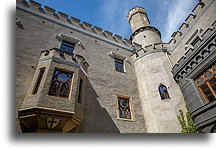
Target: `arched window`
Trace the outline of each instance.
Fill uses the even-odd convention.
[[[168,92],[167,87],[163,85],[160,85],[159,88],[159,92],[162,100],[166,99],[170,99]]]

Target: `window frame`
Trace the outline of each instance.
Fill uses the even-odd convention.
[[[122,72],[120,73],[125,73],[125,64],[123,63],[125,63],[123,59],[120,59],[116,57],[114,57],[115,71]],[[119,65],[122,66],[122,71],[121,68],[116,66],[117,63],[119,67]],[[121,62],[122,62],[122,63],[121,64]]]
[[[79,79],[79,83],[78,90],[79,88],[78,93],[77,103],[82,104],[83,96],[83,87],[84,79],[82,78]]]
[[[135,121],[135,118],[133,110],[132,97],[122,95],[118,94],[116,94],[116,108],[117,118],[118,120],[129,121]],[[129,101],[127,102],[129,102],[130,116],[132,118],[129,119],[120,117],[119,104],[119,98],[128,99]]]
[[[61,98],[68,98],[69,100],[70,96],[70,93],[72,89],[73,78],[74,74],[73,72],[61,69],[55,68],[53,74],[51,81],[49,90],[48,95],[51,96]],[[61,88],[60,86],[59,91],[57,95],[53,95],[52,96],[51,91],[54,81],[55,76],[57,78],[58,73],[57,75],[56,72],[56,71],[60,71],[60,73],[64,73],[71,74],[70,83],[68,87],[69,88],[68,92],[68,96],[64,97],[66,96],[60,96],[61,94]],[[64,84],[63,82],[61,85]],[[65,84],[67,82],[66,80]]]
[[[75,49],[76,43],[71,42],[64,40],[63,40],[60,47],[60,52],[65,53],[63,52],[73,53]],[[67,50],[67,47],[68,47],[72,48],[72,51]],[[61,50],[65,48],[62,47],[65,46],[66,48],[65,50]]]
[[[213,86],[209,83],[211,82],[208,82],[214,79],[215,79],[215,63],[213,64],[211,64],[208,68],[201,72],[198,76],[194,78],[194,81],[196,85],[198,88],[198,89],[202,96],[205,103],[207,104],[211,102],[213,102],[209,100],[208,96],[213,95],[215,98],[216,96],[216,92],[215,92],[213,87],[214,86],[216,85],[216,82],[215,82]],[[211,76],[208,78],[206,78],[206,72],[209,72],[210,71],[212,72],[212,76]],[[209,89],[211,93],[211,95],[210,93],[207,97],[206,94],[204,92],[208,89]],[[201,78],[204,80],[200,85],[198,81]],[[207,87],[204,91],[202,87],[204,85],[207,85]]]
[[[47,68],[43,67],[41,68],[40,68],[38,73],[37,78],[36,80],[31,94],[34,95],[36,95],[37,94],[41,84],[41,82],[44,76],[45,70]]]
[[[161,100],[164,100],[171,99],[170,94],[169,96],[168,87],[167,89],[166,85],[162,84],[160,84],[158,88],[158,89],[160,96]],[[161,87],[164,86],[166,88],[168,96],[167,98],[162,98],[162,93],[161,95],[160,87]]]

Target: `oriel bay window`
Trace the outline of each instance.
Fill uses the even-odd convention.
[[[71,86],[72,78],[72,73],[66,72],[59,70],[55,70],[54,75],[52,79],[51,87],[50,88],[49,95],[53,96],[62,97],[67,97],[68,99]]]
[[[199,89],[199,90],[201,93],[206,103],[208,103],[214,101],[216,96],[215,89],[216,89],[216,85],[215,70],[215,64],[213,64],[209,67],[197,77],[195,78],[195,82]]]

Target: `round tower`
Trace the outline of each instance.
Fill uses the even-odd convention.
[[[160,31],[156,28],[151,26],[150,23],[150,22],[147,16],[145,9],[140,7],[135,7],[130,10],[127,17],[132,30],[132,34],[130,38],[132,41],[133,42],[140,44],[143,47],[153,44],[162,43],[161,39],[161,35]]]
[[[161,35],[159,30],[151,26],[146,13],[145,9],[140,7],[135,7],[129,11],[128,16],[128,20],[131,26],[132,32],[131,38],[132,42],[140,44],[145,51],[137,49],[135,56],[132,57],[136,76],[137,80],[139,96],[141,104],[145,122],[145,126],[148,133],[176,133],[181,131],[181,128],[177,118],[179,108],[180,109],[184,109],[185,103],[180,89],[178,85],[175,81],[171,72],[172,68],[172,65],[166,52],[165,48],[162,47]]]

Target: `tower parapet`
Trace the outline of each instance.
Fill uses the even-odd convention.
[[[146,12],[144,8],[138,7],[134,7],[136,8],[132,8],[131,11],[130,9],[127,17],[128,18],[128,22],[129,22],[131,26],[132,32],[133,33],[144,26],[150,26],[150,23],[146,14]]]
[[[158,44],[162,43],[161,39],[161,35],[160,31],[156,28],[150,25],[150,22],[147,16],[145,9],[140,7],[135,7],[130,10],[127,17],[132,30],[132,34],[130,38],[132,41],[132,42],[140,44],[143,48],[146,46],[153,44]]]

